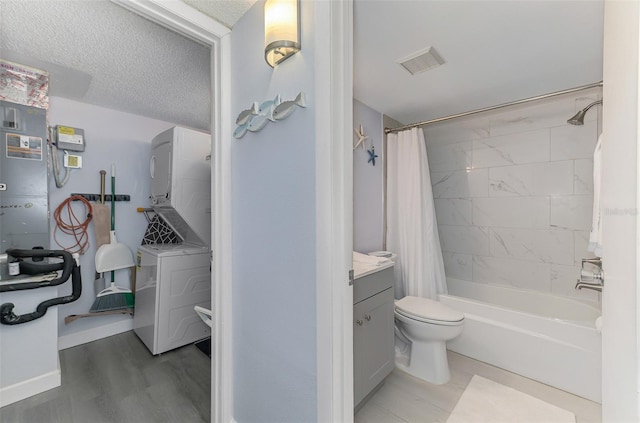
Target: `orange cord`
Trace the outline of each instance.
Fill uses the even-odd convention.
[[[76,195],[64,200],[54,211],[54,219],[56,223],[56,227],[54,231],[54,239],[58,245],[65,250],[74,253],[84,254],[87,250],[89,246],[89,238],[87,229],[93,217],[92,212],[92,207],[89,201],[82,196]],[[82,202],[85,207],[85,213],[86,219],[81,222],[76,215],[71,207],[71,203],[76,200]],[[67,235],[72,235],[77,243],[69,247],[64,247],[58,240],[56,236],[58,230]],[[66,215],[68,222],[64,221],[61,215],[66,207]]]

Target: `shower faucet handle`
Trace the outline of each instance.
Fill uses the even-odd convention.
[[[582,259],[582,268],[580,273],[580,277],[575,285],[575,289],[580,290],[584,288],[601,292],[604,285],[604,275],[601,258],[595,257],[596,258]],[[584,267],[587,262],[597,268],[595,270],[585,269]]]
[[[602,270],[598,268],[598,271],[593,271],[593,272],[585,269],[581,269],[580,277],[579,281],[582,282],[595,282],[603,284],[604,280],[604,275]]]

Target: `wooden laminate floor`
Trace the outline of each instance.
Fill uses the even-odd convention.
[[[452,376],[450,381],[443,385],[434,385],[411,376],[403,371],[396,369],[388,376],[384,384],[359,411],[355,417],[355,423],[445,423],[474,374],[513,388],[576,414],[576,423],[601,423],[601,405],[585,399],[515,374],[452,352],[448,352],[450,368]]]
[[[0,423],[83,423],[118,422],[135,423],[174,422],[197,423],[210,421],[211,360],[192,344],[154,357],[132,331],[121,334],[61,351],[60,358],[62,377],[62,386],[10,405],[0,408]]]
[[[121,334],[61,351],[62,386],[0,409],[0,423],[110,423],[115,422],[138,423],[173,422],[197,423],[210,421],[211,360],[193,345],[188,346],[153,357],[132,331]],[[362,408],[355,416],[355,423],[428,423],[445,422],[474,374],[482,376],[573,412],[578,423],[601,423],[601,405],[475,360],[449,352],[449,359],[452,377],[446,385],[433,385],[415,378],[397,369],[386,380],[384,385]]]

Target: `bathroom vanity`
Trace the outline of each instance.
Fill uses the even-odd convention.
[[[353,339],[354,361],[354,403],[356,410],[365,403],[365,399],[373,395],[385,378],[395,368],[394,331],[394,304],[393,283],[394,279],[393,264],[389,264],[360,273],[356,272],[354,286]]]

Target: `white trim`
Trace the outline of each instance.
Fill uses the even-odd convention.
[[[4,387],[0,391],[0,408],[41,393],[54,388],[61,386],[61,372],[59,362],[57,370],[44,374],[28,380]]]
[[[205,45],[210,46],[215,45],[221,37],[229,34],[232,31],[227,27],[179,0],[110,0],[113,2],[146,18],[161,25],[169,28]]]
[[[231,86],[231,56],[230,35],[220,39],[217,66],[212,66],[218,76],[215,85],[220,93],[218,113],[212,127],[220,130],[212,130],[214,137],[212,180],[212,197],[214,201],[212,228],[215,228],[213,244],[215,271],[212,303],[216,312],[213,342],[215,358],[212,368],[214,384],[212,388],[212,400],[216,399],[215,403],[220,405],[213,409],[212,422],[226,422],[233,421],[233,390],[232,329],[232,302],[231,209],[231,124],[231,95],[229,87]]]
[[[212,144],[212,251],[212,287],[213,334],[212,339],[212,370],[211,422],[233,422],[232,352],[231,269],[231,185],[230,181],[231,169],[231,130],[230,91],[231,81],[229,28],[178,0],[110,0],[144,17],[211,47],[211,64],[212,112],[211,122]]]
[[[635,184],[639,169],[637,161],[639,98],[640,5],[637,1],[631,2],[604,0],[603,96],[602,120],[603,136],[601,206],[605,211],[602,215],[602,256],[605,279],[602,295],[602,422],[640,422],[638,374],[639,363],[638,336],[640,326],[637,300],[640,287],[638,283],[637,242],[637,212],[638,188]]]
[[[62,350],[80,345],[118,334],[133,330],[133,318],[127,318],[127,319],[110,324],[101,326],[94,328],[72,333],[68,335],[60,336],[58,339],[58,351]]]
[[[317,422],[345,422],[354,421],[352,320],[353,316],[353,289],[349,286],[348,271],[352,267],[353,201],[353,165],[351,144],[353,120],[353,80],[352,76],[353,38],[353,0],[348,0],[341,2],[316,2],[316,35],[315,81],[316,91],[316,160],[317,244]],[[330,119],[326,119],[326,110],[330,111]]]

